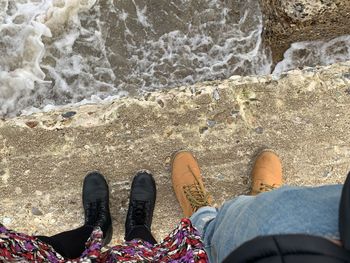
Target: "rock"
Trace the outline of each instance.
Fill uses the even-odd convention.
[[[199,133],[202,134],[204,134],[208,129],[208,127],[206,126],[202,127],[199,128]]]
[[[22,193],[22,189],[19,187],[15,187],[15,193],[18,195]]]
[[[44,215],[43,214],[37,207],[32,207],[31,211],[33,215],[40,216]]]
[[[3,224],[6,226],[10,225],[12,223],[12,219],[8,217],[4,217],[3,220]]]
[[[162,109],[164,106],[164,102],[162,100],[158,100],[157,102],[160,106]]]
[[[207,123],[208,127],[214,127],[216,123],[216,121],[211,120],[207,120]]]
[[[333,0],[329,1],[323,0],[297,0],[293,1],[287,0],[259,0],[262,8],[264,24],[264,39],[267,45],[271,46],[274,64],[282,59],[284,53],[290,46],[293,42],[320,40],[328,40],[343,35],[350,34],[350,21],[349,17],[350,11],[350,1],[338,0]]]
[[[255,132],[259,134],[262,134],[264,130],[262,127],[257,127],[256,129],[255,127]]]
[[[74,111],[70,111],[66,112],[62,114],[61,113],[62,117],[66,118],[70,118],[74,116],[75,114],[76,116],[76,112]]]
[[[216,88],[213,92],[213,97],[215,100],[219,100],[220,99],[220,95],[217,89]]]
[[[38,122],[36,121],[29,121],[25,122],[26,125],[31,128],[35,128],[38,124]]]

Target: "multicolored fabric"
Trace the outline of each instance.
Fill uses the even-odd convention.
[[[134,240],[114,247],[104,252],[101,251],[102,247],[102,232],[100,228],[96,228],[92,233],[90,238],[86,244],[86,249],[83,253],[80,258],[71,260],[65,259],[50,246],[46,244],[34,237],[12,231],[0,225],[0,262],[42,262],[59,263],[68,262],[81,262],[83,263],[94,262],[98,263],[103,262],[113,263],[111,262],[194,262],[203,263],[208,262],[207,256],[204,250],[202,241],[198,232],[192,225],[190,219],[182,219],[178,227],[160,243],[153,245],[141,240]]]

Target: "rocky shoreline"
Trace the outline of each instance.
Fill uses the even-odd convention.
[[[82,179],[88,171],[99,170],[108,178],[111,188],[112,213],[115,223],[115,243],[123,238],[123,228],[131,179],[138,169],[147,169],[153,172],[158,185],[158,198],[153,230],[159,239],[176,224],[182,215],[171,187],[169,164],[171,154],[176,150],[189,149],[195,153],[201,166],[208,187],[219,206],[225,199],[248,192],[249,186],[249,173],[252,160],[260,148],[269,147],[277,150],[283,161],[285,182],[292,185],[320,185],[332,183],[342,183],[349,169],[350,145],[350,111],[350,61],[325,67],[308,68],[292,71],[280,76],[247,77],[233,76],[228,80],[200,83],[167,91],[150,93],[143,97],[130,97],[117,100],[107,104],[81,106],[0,121],[0,153],[1,205],[0,222],[11,228],[29,233],[51,234],[79,226],[82,222],[81,193]]]
[[[296,0],[292,1],[288,0],[259,0],[262,8],[264,23],[264,39],[266,44],[271,47],[273,60],[274,64],[282,60],[284,52],[289,48],[292,43],[302,41],[329,40],[338,36],[350,34],[350,1],[338,0]]]

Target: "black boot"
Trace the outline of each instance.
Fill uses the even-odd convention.
[[[156,242],[151,233],[151,227],[156,198],[156,185],[152,175],[146,172],[138,172],[134,178],[132,184],[130,194],[129,206],[126,220],[125,225],[125,240],[129,241],[136,238],[140,238],[153,244]]]
[[[104,236],[103,241],[103,245],[107,245],[111,241],[112,235],[112,224],[109,206],[109,190],[108,185],[105,179],[102,175],[97,172],[91,172],[85,177],[83,185],[83,204],[85,216],[85,225],[94,226],[98,226],[102,229]]]

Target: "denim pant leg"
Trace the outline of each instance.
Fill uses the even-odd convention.
[[[207,224],[212,220],[215,219],[218,213],[218,209],[208,206],[204,206],[206,207],[202,207],[192,215],[190,219],[192,223],[201,234],[202,235],[205,231],[204,229]]]
[[[339,239],[338,223],[339,203],[342,189],[342,185],[330,185],[315,188],[299,187],[282,187],[276,190],[255,196],[240,196],[225,203],[218,211],[214,208],[205,207],[198,210],[191,218],[193,224],[201,233],[210,262],[221,262],[236,248],[246,242],[258,236],[278,234],[307,234],[319,236],[332,239]]]

